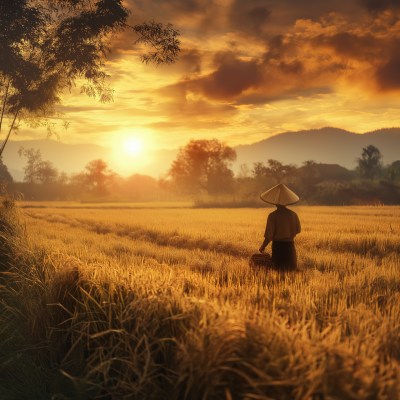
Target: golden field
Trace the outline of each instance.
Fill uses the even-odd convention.
[[[8,246],[15,264],[13,286],[6,290],[10,299],[2,311],[3,321],[10,321],[11,310],[23,314],[26,334],[36,347],[40,343],[51,347],[51,377],[60,374],[74,385],[70,395],[66,395],[66,382],[47,390],[55,398],[174,399],[394,399],[400,396],[400,207],[293,207],[301,221],[302,231],[295,240],[301,272],[285,275],[248,268],[248,259],[262,244],[267,215],[275,208],[253,209],[193,209],[185,205],[126,208],[97,208],[49,203],[23,203],[20,211],[3,210],[6,221],[20,219],[19,242]],[[9,381],[16,373],[9,367]],[[20,305],[11,304],[16,295]]]

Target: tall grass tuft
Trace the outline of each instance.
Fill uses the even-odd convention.
[[[82,398],[70,380],[60,373],[58,361],[68,349],[68,335],[60,326],[69,316],[66,306],[71,308],[71,294],[77,293],[78,289],[75,269],[69,270],[67,264],[65,269],[57,271],[49,255],[42,249],[32,246],[23,220],[16,205],[16,199],[9,194],[0,199],[0,254],[1,258],[0,307],[0,394],[1,400],[14,399],[33,399]],[[58,301],[58,308],[52,310],[48,305]],[[63,333],[52,336],[52,330]],[[85,361],[81,358],[78,365]]]
[[[1,215],[0,222],[0,271],[4,276],[12,266],[15,259],[22,255],[20,253],[25,247],[24,242],[26,238],[24,225],[21,222],[18,214],[17,205],[16,206],[18,199],[11,194],[6,194],[5,196],[0,198],[0,211]]]

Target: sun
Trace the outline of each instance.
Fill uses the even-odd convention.
[[[142,153],[143,149],[143,143],[140,139],[136,138],[127,138],[123,143],[123,151],[127,154],[131,156],[138,156]]]

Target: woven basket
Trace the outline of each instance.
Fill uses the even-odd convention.
[[[250,258],[249,262],[249,266],[252,268],[260,267],[268,269],[272,269],[273,268],[273,264],[272,259],[270,254],[266,253],[260,253],[256,254],[253,254]]]

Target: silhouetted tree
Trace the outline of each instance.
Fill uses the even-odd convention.
[[[280,162],[276,160],[270,159],[268,161],[268,167],[265,168],[265,173],[276,180],[278,183],[282,181],[286,173],[286,169],[284,165]]]
[[[259,178],[265,176],[266,172],[266,168],[264,164],[261,162],[255,162],[257,163],[253,163],[253,168],[251,172],[255,178]]]
[[[307,160],[302,163],[302,167],[298,169],[298,173],[301,181],[306,188],[309,189],[316,184],[319,175],[316,167],[317,165],[315,161],[311,160]]]
[[[107,186],[110,182],[114,175],[114,174],[108,167],[107,163],[101,159],[97,159],[90,162],[85,166],[85,181],[89,188],[94,194],[99,195],[104,195],[108,194]]]
[[[172,164],[168,174],[179,187],[194,190],[201,188],[205,190],[209,194],[216,194],[230,191],[232,187],[233,177],[233,171],[229,168],[232,162],[236,160],[236,151],[227,145],[215,139],[210,140],[192,140],[185,146],[180,148],[177,158]]]
[[[27,165],[23,168],[24,172],[24,181],[28,182],[31,185],[38,181],[41,183],[46,183],[55,182],[59,174],[58,171],[50,161],[43,161],[42,159],[40,150],[30,149],[25,149],[22,147],[20,147],[19,152],[20,157],[23,156],[27,157]]]
[[[88,185],[87,184],[87,178],[85,172],[80,172],[82,173],[71,174],[68,181],[68,191],[71,197],[76,200],[80,198],[81,194],[86,190],[87,190]]]
[[[400,175],[399,171],[393,167],[390,167],[388,171],[388,177],[391,182],[394,183]]]
[[[134,174],[126,178],[125,182],[126,192],[130,198],[137,200],[146,199],[152,197],[155,193],[157,189],[157,180],[151,176],[138,174]]]
[[[258,162],[253,164],[254,166],[252,172],[254,177],[258,178],[262,176],[266,176],[275,179],[277,183],[282,182],[284,178],[288,177],[296,171],[296,167],[292,164],[284,165],[280,162],[273,159],[268,159],[268,167],[262,163]]]
[[[356,158],[357,163],[358,165],[357,170],[360,176],[367,179],[373,179],[380,171],[382,167],[382,163],[381,162],[382,156],[378,148],[372,145],[368,145],[365,149],[364,147],[360,158]]]
[[[52,183],[56,181],[58,177],[59,173],[58,171],[50,161],[42,161],[39,165],[37,171],[36,176],[39,182],[44,183]]]
[[[64,185],[64,186],[68,184],[70,180],[70,179],[67,173],[65,172],[61,172],[59,175],[57,180],[60,185]]]
[[[11,175],[8,170],[7,166],[3,163],[3,160],[1,156],[0,158],[0,182],[6,181],[10,183],[13,182],[13,179]]]
[[[296,171],[296,167],[294,165],[290,164],[284,165],[278,161],[269,158],[268,163],[268,168],[266,169],[266,173],[270,176],[276,179],[277,182],[281,182],[284,178],[288,177]]]
[[[17,129],[19,120],[24,120],[27,125],[34,128],[41,126],[47,127],[49,136],[54,132],[54,125],[49,118],[57,114],[54,107],[60,101],[60,97],[64,89],[71,89],[79,78],[86,81],[81,91],[91,97],[97,97],[102,103],[113,100],[113,91],[106,83],[107,76],[103,68],[107,52],[109,52],[109,38],[124,29],[131,29],[140,36],[135,43],[146,43],[152,45],[153,51],[141,58],[144,63],[169,64],[175,61],[180,50],[179,32],[172,29],[170,23],[166,26],[154,22],[130,26],[126,23],[129,11],[123,4],[123,0],[0,0],[0,96],[1,100],[0,129],[5,116],[9,118],[11,125],[6,138],[0,148],[0,156],[13,129]]]
[[[33,148],[29,149],[25,149],[21,146],[18,153],[20,157],[23,156],[27,157],[27,165],[23,168],[24,174],[24,181],[32,185],[37,181],[38,177],[38,172],[41,165],[43,161],[41,157],[41,153],[39,149],[35,151]]]

